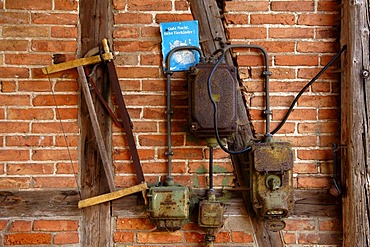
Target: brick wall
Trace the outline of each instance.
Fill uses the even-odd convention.
[[[0,79],[1,83],[0,102],[0,190],[76,189],[77,185],[75,174],[78,170],[78,142],[79,134],[77,73],[73,70],[57,73],[47,77],[42,74],[40,68],[52,63],[52,57],[59,54],[67,60],[76,58],[78,47],[78,0],[72,0],[2,0],[0,4]],[[338,49],[339,27],[339,4],[335,1],[233,1],[225,1],[224,15],[228,37],[232,43],[249,43],[262,46],[269,52],[272,75],[271,83],[272,129],[279,123],[296,94],[327,62]],[[134,133],[146,178],[149,183],[154,183],[166,175],[166,124],[165,79],[162,71],[159,26],[159,22],[191,20],[192,16],[185,0],[113,0],[114,14],[114,50],[118,52],[116,60],[117,69],[127,106],[134,125]],[[292,142],[295,156],[294,171],[295,187],[303,189],[324,189],[329,187],[333,169],[331,143],[339,143],[339,80],[336,68],[331,68],[302,96],[288,121],[275,136],[276,140]],[[188,135],[186,131],[187,111],[187,95],[186,82],[183,74],[176,74],[172,82],[174,103],[173,130],[173,170],[175,182],[197,188],[207,187],[208,151],[204,141]],[[68,218],[57,216],[49,218],[27,217],[4,218],[0,217],[0,245],[44,245],[79,246],[79,217]],[[142,215],[124,215],[113,218],[114,233],[112,237],[116,246],[132,245],[137,246],[176,246],[202,246],[204,232],[194,223],[186,224],[183,230],[173,233],[151,231],[155,227]],[[287,220],[287,227],[283,233],[286,246],[315,245],[339,245],[341,234],[341,220],[328,217],[294,217]],[[239,49],[235,53],[244,87],[244,94],[257,138],[264,134],[264,124],[262,112],[264,108],[262,70],[262,57],[257,53]],[[256,246],[256,241],[249,218],[244,212],[229,213],[224,227],[217,235],[217,246]],[[135,184],[133,169],[129,160],[126,140],[122,136],[122,130],[113,127],[113,152],[116,186],[125,187]],[[234,177],[231,163],[227,154],[219,149],[215,149],[215,187],[232,186]]]

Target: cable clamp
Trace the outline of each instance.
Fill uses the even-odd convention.
[[[264,109],[263,114],[268,115],[272,115],[272,110],[265,110]]]
[[[268,71],[263,71],[262,75],[263,74],[264,75],[271,76],[272,74],[272,72],[267,70]]]

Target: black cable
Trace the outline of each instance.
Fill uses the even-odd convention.
[[[214,124],[214,128],[216,139],[218,143],[222,150],[229,154],[235,155],[244,153],[252,148],[249,146],[246,148],[242,150],[238,151],[232,151],[227,149],[223,144],[219,135],[218,131],[217,114],[218,116],[217,104],[213,98],[212,93],[211,84],[211,80],[218,66],[223,60],[227,51],[224,49],[219,49],[212,54],[215,54],[221,52],[221,55],[218,60],[215,64],[209,76],[207,81],[208,95],[213,107],[214,115],[214,120],[213,118]]]
[[[346,50],[347,46],[348,45],[344,45],[340,51],[329,61],[313,79],[302,88],[302,89],[297,95],[294,99],[289,108],[288,111],[281,122],[280,123],[271,133],[272,135],[279,131],[285,123],[292,111],[294,107],[298,100],[304,92],[310,86],[327,70],[332,64],[335,60],[339,58],[342,53]]]

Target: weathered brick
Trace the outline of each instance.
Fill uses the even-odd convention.
[[[53,240],[54,244],[61,245],[74,244],[78,244],[79,242],[79,234],[76,232],[60,232],[62,233],[57,233],[54,235],[53,236]]]
[[[135,10],[144,11],[168,11],[172,9],[172,4],[170,0],[148,0],[142,1],[128,0],[128,10],[135,11]]]
[[[62,13],[33,13],[31,16],[32,23],[37,24],[48,24],[67,25],[76,25],[78,21],[78,15],[76,14]]]
[[[57,188],[61,189],[64,188],[75,188],[77,187],[76,180],[74,177],[58,177],[52,176],[50,177],[35,177],[33,180],[33,187],[36,188]]]
[[[76,41],[72,41],[58,40],[57,41],[51,40],[33,40],[31,46],[32,51],[43,52],[76,52],[77,48],[77,43]]]
[[[9,67],[0,67],[1,73],[2,78],[28,78],[29,76],[29,69],[27,68]],[[1,98],[0,100],[0,105],[1,103]],[[6,96],[1,96],[4,97],[8,97]]]
[[[116,229],[121,230],[149,230],[154,228],[154,226],[150,221],[148,218],[118,218],[116,222]]]
[[[253,243],[253,236],[249,233],[238,231],[233,231],[231,235],[232,242],[241,243]]]
[[[9,25],[10,24],[29,24],[30,15],[29,13],[15,12],[1,12],[0,19],[0,24],[5,24]]]
[[[155,22],[157,23],[168,22],[174,22],[188,21],[193,20],[193,18],[191,14],[156,14],[155,18]]]
[[[138,38],[139,36],[139,28],[137,27],[118,27],[114,30],[113,34],[113,38]]]
[[[56,106],[54,105],[62,106],[66,106],[77,105],[78,103],[78,96],[76,95],[39,95],[33,98],[33,105],[36,106]]]
[[[240,1],[226,1],[225,4],[226,4],[225,9],[226,12],[243,11],[266,11],[268,10],[269,2],[267,1],[256,1],[252,2]]]
[[[41,0],[37,1],[29,0],[20,0],[16,1],[7,1],[5,5],[5,8],[8,9],[15,9],[34,10],[51,10],[52,8],[52,1],[50,0]]]
[[[269,28],[269,35],[268,33],[269,38],[291,39],[293,39],[313,38],[314,36],[314,29],[312,28],[299,28],[293,27],[285,28],[287,27],[281,28],[276,28],[272,27],[274,28]]]
[[[314,1],[274,1],[272,2],[271,3],[271,10],[276,11],[281,11],[288,12],[286,11],[297,12],[303,12],[314,11]]]
[[[41,174],[53,174],[54,170],[54,165],[52,164],[39,164],[36,163],[32,164],[8,164],[7,167],[7,174],[10,175],[22,175]]]
[[[177,231],[178,232],[157,232],[151,231],[153,232],[138,232],[137,236],[138,242],[139,243],[148,243],[146,244],[153,243],[178,243],[182,242],[182,236],[181,232]]]
[[[77,11],[78,7],[78,1],[76,0],[54,0],[54,9],[57,10],[73,11]]]
[[[114,234],[113,239],[115,243],[132,243],[134,242],[135,234],[134,232],[116,231]]]
[[[38,26],[7,26],[3,27],[3,35],[9,37],[46,37],[50,34],[49,33],[48,27]]]
[[[70,160],[72,157],[72,160],[76,160],[78,156],[76,150],[68,150],[70,151],[63,149],[61,150],[54,149],[50,150],[33,150],[32,156],[32,160],[37,161],[59,160]],[[71,154],[71,157],[68,155]]]
[[[78,221],[70,220],[35,220],[35,221],[33,225],[33,230],[38,231],[54,232],[65,231],[76,231],[78,228]]]
[[[289,25],[293,25],[295,22],[295,16],[292,14],[254,14],[250,15],[250,20],[251,24],[274,24]]]
[[[30,188],[30,178],[18,177],[13,177],[7,176],[9,177],[1,177],[0,180],[0,189],[26,189]],[[1,151],[0,153],[1,155]],[[13,162],[13,159],[12,160]]]
[[[298,177],[298,188],[317,188],[315,189],[324,188],[329,188],[330,186],[330,178],[328,177]]]
[[[339,19],[337,14],[303,14],[298,16],[298,25],[318,26],[333,26],[338,25],[338,21],[337,20]]]
[[[198,232],[184,232],[184,237],[186,242],[189,243],[202,243],[204,240],[204,235]]]
[[[263,39],[267,37],[267,31],[265,28],[255,27],[237,27],[233,28],[229,28],[227,31],[230,38],[231,39]]]
[[[31,221],[21,220],[14,220],[9,227],[8,231],[11,232],[30,232],[31,230],[32,223]]]
[[[17,233],[15,234],[6,234],[5,237],[5,244],[8,245],[38,245],[51,244],[51,234],[47,233]]]
[[[50,30],[51,36],[51,37],[56,38],[73,38],[77,39],[78,32],[78,28],[77,27],[61,26],[51,26],[51,32]]]

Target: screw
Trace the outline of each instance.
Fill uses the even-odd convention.
[[[365,69],[361,71],[361,73],[362,77],[366,79],[367,78],[369,78],[370,74],[368,70]]]

